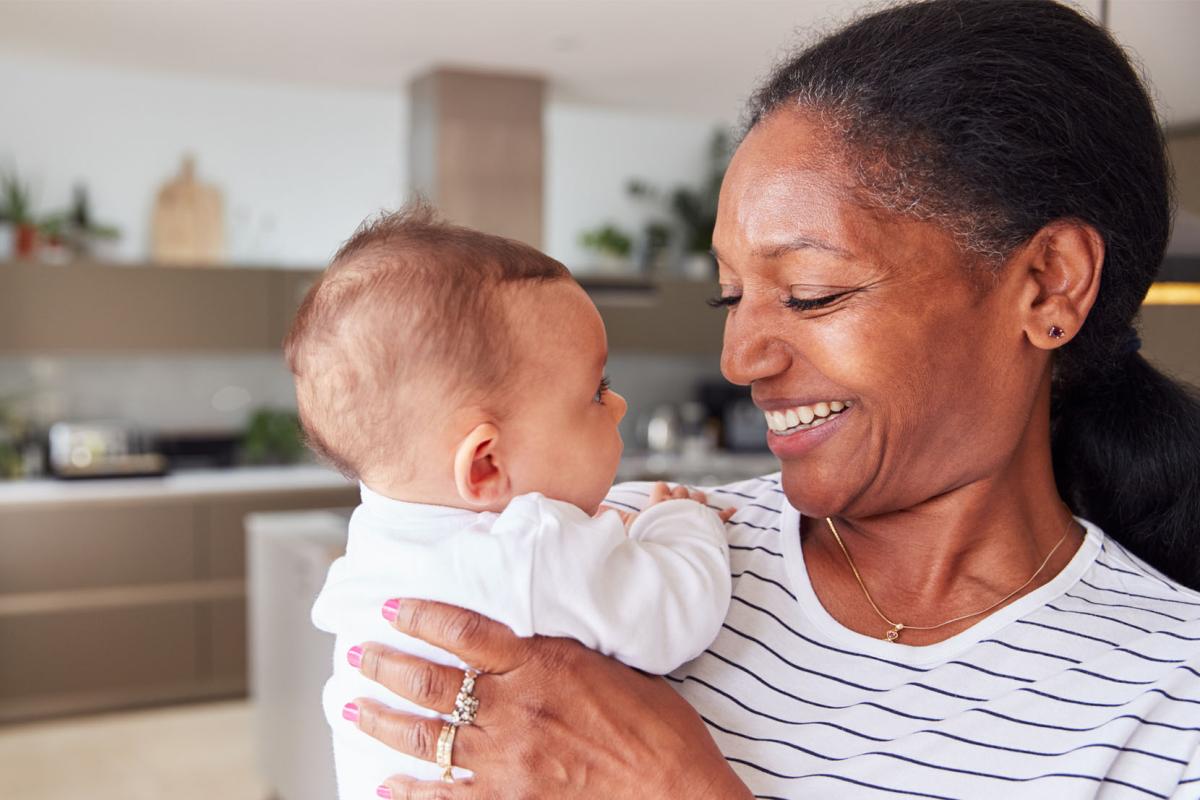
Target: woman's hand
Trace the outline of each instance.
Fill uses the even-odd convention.
[[[697,713],[661,678],[644,675],[567,639],[518,638],[507,627],[472,612],[439,603],[400,600],[393,625],[400,631],[453,653],[481,672],[474,691],[480,705],[475,724],[457,729],[452,762],[475,773],[473,779],[452,784],[416,781],[399,775],[386,783],[394,800],[448,800],[460,798],[604,798],[678,798],[722,800],[752,796],[726,763]],[[374,643],[363,645],[362,674],[421,706],[449,714],[463,679],[462,670],[434,664]],[[358,727],[396,750],[433,763],[443,721],[395,711],[369,699],[359,698]]]

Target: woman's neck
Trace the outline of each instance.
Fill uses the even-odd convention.
[[[989,607],[1029,581],[1000,607],[1045,584],[1063,569],[1077,550],[1083,536],[1056,491],[1048,452],[1020,459],[992,477],[960,486],[904,510],[864,516],[833,519],[845,548],[876,605],[892,621],[914,626],[930,626]],[[802,524],[805,559],[813,587],[825,608],[845,626],[867,635],[880,636],[888,627],[871,607],[831,529],[824,519],[805,517]],[[903,641],[908,644],[929,644],[959,633],[987,615],[980,615],[930,631],[904,631]]]

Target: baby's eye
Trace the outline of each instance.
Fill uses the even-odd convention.
[[[601,381],[593,399],[597,403],[603,404],[603,397],[609,392],[611,384],[608,377],[604,376]]]

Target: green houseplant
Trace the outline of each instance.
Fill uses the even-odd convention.
[[[19,258],[31,257],[36,249],[38,230],[32,215],[32,192],[29,184],[21,180],[15,171],[7,170],[0,174],[0,221],[11,225],[14,230],[14,255]]]

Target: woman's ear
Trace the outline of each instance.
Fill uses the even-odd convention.
[[[473,428],[460,442],[455,451],[454,462],[454,472],[456,488],[463,501],[470,506],[483,509],[501,505],[509,500],[511,484],[510,477],[497,458],[498,427],[491,423],[481,423]]]
[[[1065,219],[1054,221],[1037,232],[1023,248],[1018,262],[1024,269],[1026,284],[1023,292],[1029,303],[1025,310],[1025,332],[1031,342],[1041,349],[1054,349],[1072,339],[1080,330],[1097,297],[1105,252],[1105,243],[1099,232],[1092,226],[1079,220]]]

